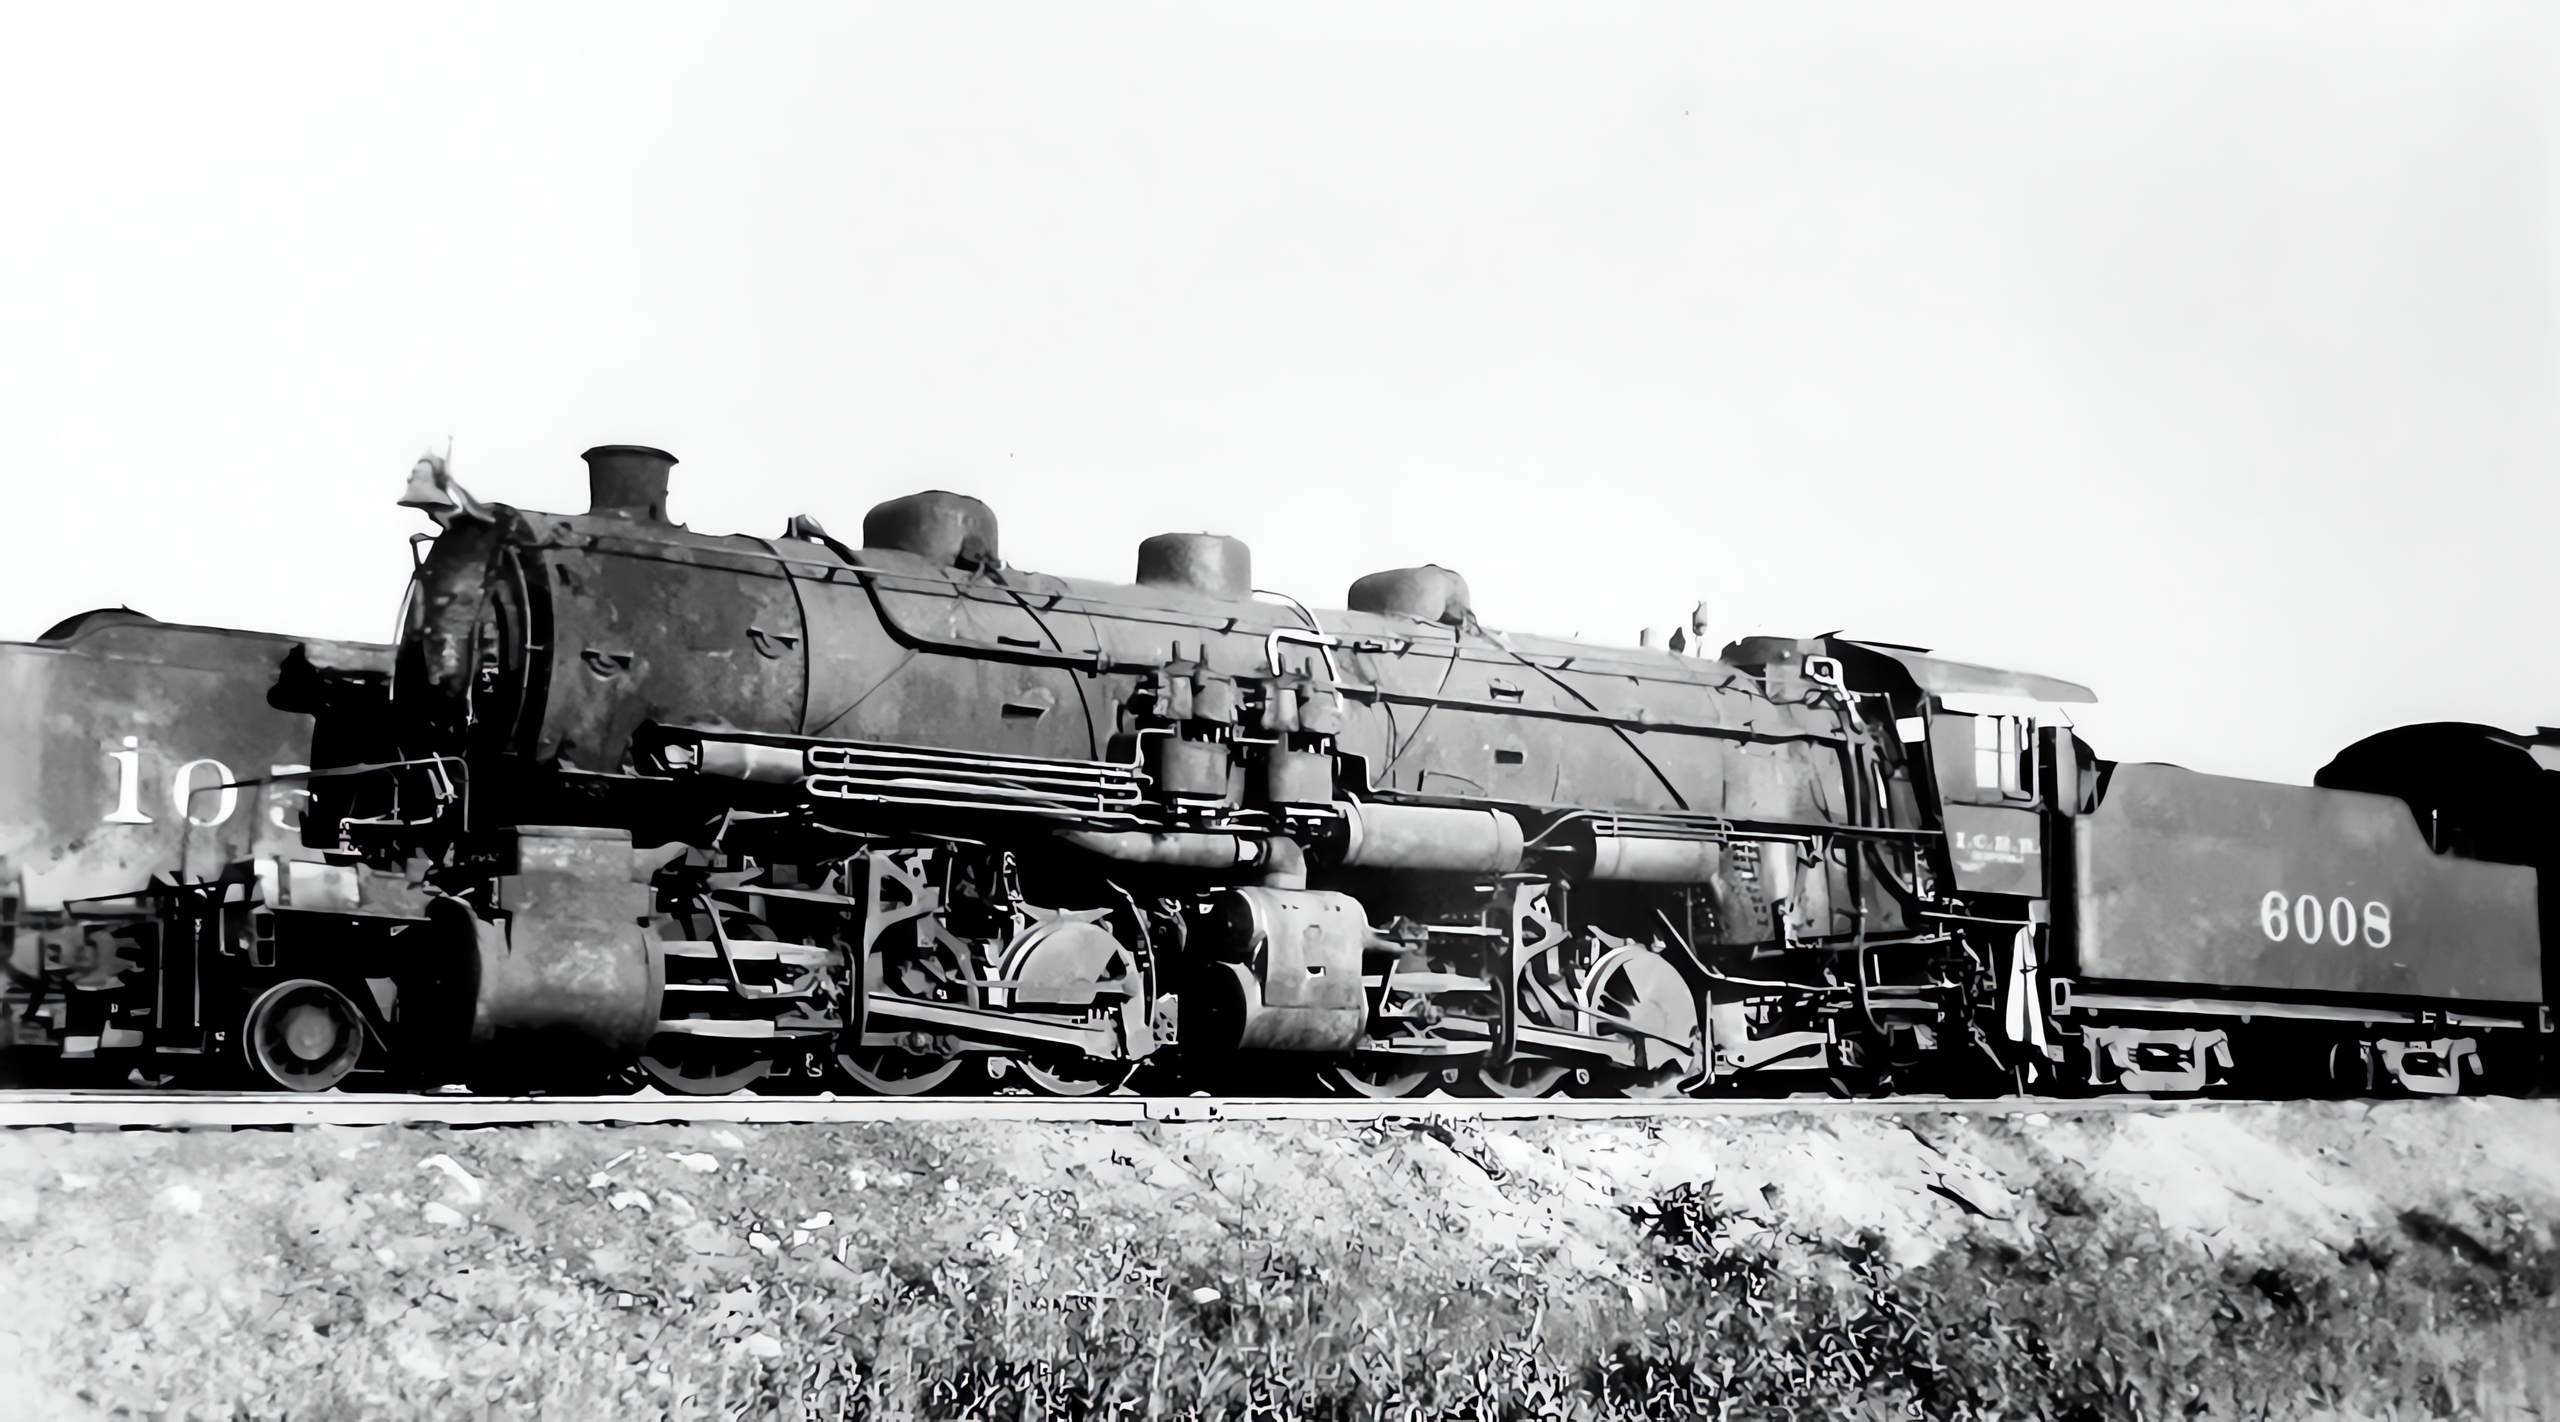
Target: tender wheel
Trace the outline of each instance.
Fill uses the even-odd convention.
[[[242,1033],[243,1050],[250,1068],[262,1081],[289,1090],[314,1093],[334,1088],[356,1067],[366,1045],[364,1023],[356,1006],[338,989],[319,980],[301,979],[278,984],[261,994],[246,1013]]]
[[[689,1095],[721,1095],[738,1091],[767,1076],[773,1063],[761,1044],[669,1033],[654,1037],[638,1059],[639,1067],[650,1080],[670,1092]]]
[[[1696,996],[1686,978],[1667,960],[1657,953],[1637,951],[1619,954],[1599,964],[1593,978],[1591,1003],[1600,1015],[1638,1028],[1651,1064],[1634,1070],[1614,1072],[1603,1080],[1614,1094],[1636,1099],[1678,1095],[1684,1082],[1698,1073],[1703,1039]]]
[[[1516,1099],[1533,1099],[1552,1095],[1564,1086],[1571,1069],[1562,1064],[1536,1057],[1516,1056],[1502,1067],[1479,1067],[1469,1074],[1467,1082],[1472,1089],[1491,1096]]]

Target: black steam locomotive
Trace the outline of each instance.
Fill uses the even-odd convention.
[[[667,520],[669,454],[613,445],[588,451],[594,506],[574,516],[479,504],[423,463],[410,498],[443,525],[414,577],[392,659],[308,646],[287,655],[269,700],[313,720],[303,848],[376,888],[358,906],[288,906],[251,866],[160,883],[151,938],[103,994],[143,1052],[192,1045],[278,1086],[324,1090],[365,1069],[420,1083],[588,1085],[637,1071],[666,1089],[1112,1090],[1132,1081],[1262,1092],[1312,1077],[1354,1094],[1609,1092],[1636,1096],[1810,1083],[1841,1090],[2408,1091],[2519,1089],[2533,1082],[2547,1032],[2537,884],[2543,842],[2481,831],[2545,782],[2479,782],[2445,739],[2351,752],[2309,789],[2099,761],[2067,725],[2083,687],[1868,641],[1750,638],[1712,656],[1501,633],[1479,623],[1456,573],[1420,566],[1360,578],[1339,612],[1256,591],[1243,543],[1204,533],[1146,539],[1133,585],[1036,575],[1005,565],[986,505],[935,491],[878,505],[851,547],[802,517],[776,538],[700,535]],[[169,983],[223,984],[237,1020],[169,1018]]]
[[[256,899],[266,912],[358,911],[404,921],[424,906],[403,880],[336,863],[300,842],[310,768],[311,719],[268,704],[279,664],[298,647],[332,665],[390,670],[391,648],[159,622],[125,607],[81,613],[27,643],[0,643],[0,867],[0,1058],[43,1077],[156,1081],[209,1061],[232,1061],[231,1032],[244,1019],[291,1017],[296,1001],[341,989],[302,981],[289,965],[213,956],[210,978],[189,973],[193,958],[162,943],[162,928],[194,921],[172,901],[205,893]]]

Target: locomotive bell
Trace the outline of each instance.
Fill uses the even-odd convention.
[[[998,524],[991,507],[976,498],[941,490],[930,490],[882,502],[865,514],[862,545],[867,548],[905,552],[928,559],[936,565],[975,568],[998,563]]]
[[[1351,585],[1346,602],[1350,610],[1372,614],[1401,615],[1453,626],[1463,625],[1472,607],[1466,580],[1455,571],[1431,564],[1420,567],[1389,570],[1364,576]]]
[[[604,445],[589,449],[580,456],[590,465],[591,514],[617,516],[637,521],[664,524],[670,522],[666,506],[670,470],[678,458],[662,450],[638,445]]]
[[[1806,640],[1769,636],[1751,636],[1727,644],[1718,659],[1748,670],[1772,667],[1793,668],[1804,656],[1821,654],[1820,640]]]
[[[1234,537],[1204,533],[1165,533],[1145,539],[1139,546],[1136,580],[1139,585],[1178,588],[1220,599],[1242,601],[1252,597],[1251,553],[1247,545]]]

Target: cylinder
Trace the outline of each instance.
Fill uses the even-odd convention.
[[[517,830],[517,871],[500,880],[500,897],[508,914],[502,923],[477,919],[477,994],[470,1036],[485,1043],[502,1031],[566,1028],[607,1047],[638,1050],[656,1029],[663,989],[663,962],[651,950],[641,920],[651,910],[651,890],[633,882],[633,848],[627,831],[582,827],[523,826]]]
[[[669,523],[666,506],[671,467],[679,460],[663,450],[637,445],[605,445],[588,449],[581,456],[589,466],[592,514],[627,518],[638,522]]]
[[[1724,863],[1724,847],[1720,842],[1617,835],[1599,835],[1594,838],[1590,876],[1596,880],[1662,884],[1706,883],[1717,875]]]
[[[1518,821],[1502,811],[1383,804],[1370,802],[1340,802],[1348,833],[1341,863],[1347,867],[1471,873],[1503,873],[1518,869],[1525,844]]]
[[[1220,898],[1202,930],[1213,940],[1201,945],[1222,961],[1204,964],[1194,983],[1199,992],[1197,1020],[1186,1010],[1186,1041],[1217,1049],[1325,1052],[1345,1051],[1359,1039],[1367,1022],[1367,1000],[1361,977],[1361,956],[1369,931],[1360,902],[1340,893],[1255,887],[1232,890]]]
[[[974,568],[993,565],[1000,560],[997,519],[990,507],[976,498],[941,490],[929,490],[879,503],[866,514],[863,525],[863,547],[904,552],[924,558],[937,566]]]
[[[1142,586],[1178,588],[1225,600],[1244,601],[1252,596],[1251,554],[1247,545],[1234,537],[1204,533],[1166,533],[1147,538],[1139,546],[1136,581]]]

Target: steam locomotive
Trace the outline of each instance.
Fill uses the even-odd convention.
[[[1463,577],[1434,565],[1369,575],[1332,611],[1255,590],[1245,544],[1207,533],[1146,539],[1130,585],[1034,574],[1004,564],[989,508],[937,490],[879,504],[851,547],[805,516],[774,538],[698,534],[667,519],[668,453],[609,445],[587,451],[593,506],[571,516],[479,503],[427,460],[408,498],[442,526],[412,579],[394,654],[302,643],[283,657],[267,701],[311,725],[299,847],[353,884],[339,903],[304,905],[254,859],[162,876],[124,968],[90,994],[145,1056],[195,1048],[271,1086],[326,1090],[363,1070],[400,1082],[556,1087],[634,1078],[674,1091],[1021,1089],[1071,1095],[1158,1084],[1256,1092],[1309,1080],[1361,1096],[1578,1091],[1647,1096],[1817,1084],[1839,1091],[2442,1092],[2530,1086],[2548,1038],[2538,883],[2543,841],[2481,830],[2540,805],[2541,779],[2473,776],[2460,731],[2348,753],[2311,789],[2098,760],[2067,719],[2085,687],[1844,637],[1743,639],[1714,656],[1499,632],[1478,620]]]
[[[301,844],[312,721],[268,704],[279,665],[297,646],[338,666],[390,668],[391,648],[160,622],[126,607],[85,612],[56,624],[34,641],[0,645],[0,1058],[41,1075],[162,1081],[180,1067],[228,1055],[207,1033],[228,1031],[271,991],[293,996],[293,965],[250,965],[198,977],[160,942],[163,902],[230,877],[270,908],[410,914],[423,906],[403,881],[336,864]]]

